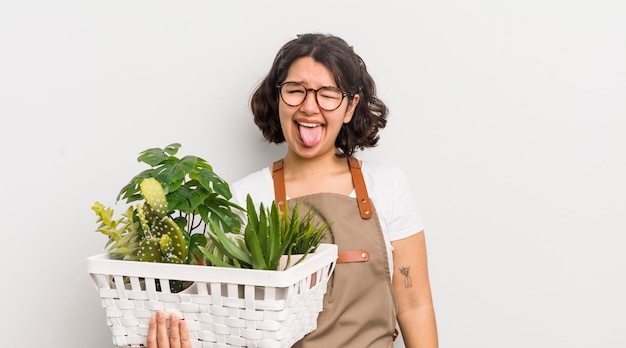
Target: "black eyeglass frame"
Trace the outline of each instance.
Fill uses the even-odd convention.
[[[352,98],[356,94],[350,93],[345,92],[337,87],[331,86],[323,86],[317,89],[308,88],[300,83],[291,81],[287,81],[289,82],[284,82],[276,85],[277,90],[278,89],[281,100],[287,105],[293,107],[299,106],[303,104],[307,97],[309,91],[314,91],[315,100],[319,108],[325,111],[333,111],[338,109],[342,104],[346,96]],[[333,89],[341,93],[342,98],[339,104],[333,109],[329,109],[323,108],[320,104],[318,100],[318,92],[323,89]],[[303,100],[299,104],[293,105],[286,102],[282,94],[282,87],[288,84],[293,84],[298,85],[304,87],[305,93]]]

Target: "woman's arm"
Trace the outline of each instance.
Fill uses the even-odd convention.
[[[401,330],[406,348],[438,348],[438,339],[436,323],[429,280],[425,239],[423,230],[415,235],[391,242],[394,249],[393,256],[394,269],[392,283],[395,293],[398,309],[397,319]]]

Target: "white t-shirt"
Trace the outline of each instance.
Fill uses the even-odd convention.
[[[367,190],[372,203],[378,214],[385,241],[387,245],[387,252],[389,257],[390,271],[393,272],[392,261],[392,248],[390,242],[408,237],[423,230],[424,226],[410,190],[406,176],[399,168],[370,161],[363,161],[362,170]],[[268,208],[275,199],[273,181],[270,168],[266,167],[229,184],[233,195],[232,201],[245,208],[246,204],[246,197],[249,193],[257,207],[262,203]],[[354,190],[349,196],[356,198]]]

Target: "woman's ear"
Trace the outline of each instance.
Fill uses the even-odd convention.
[[[352,99],[351,103],[349,104],[344,117],[343,123],[346,124],[350,122],[354,114],[357,105],[358,105],[360,98],[359,94],[355,94]]]

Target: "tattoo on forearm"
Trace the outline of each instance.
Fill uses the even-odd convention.
[[[411,288],[412,286],[412,279],[410,275],[410,266],[406,267],[400,267],[399,269],[400,273],[404,276],[404,287],[407,288]]]

